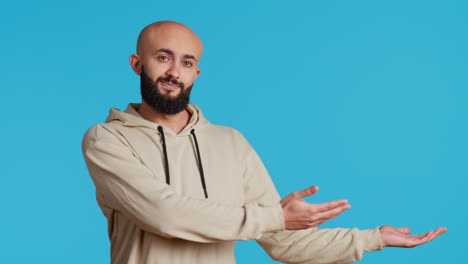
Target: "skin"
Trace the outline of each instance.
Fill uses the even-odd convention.
[[[436,230],[432,230],[426,233],[417,235],[410,235],[410,229],[406,227],[398,228],[392,226],[386,225],[380,228],[383,246],[386,247],[402,247],[411,248],[431,241],[448,230],[447,228],[441,227],[437,228]]]
[[[321,204],[316,204],[308,203],[302,199],[318,192],[318,186],[313,186],[303,190],[294,192],[283,198],[281,203],[285,212],[284,217],[285,217],[286,229],[296,230],[309,228],[317,226],[337,216],[351,207],[346,200],[338,200]],[[411,248],[431,241],[448,230],[446,227],[440,227],[435,230],[432,230],[426,233],[415,235],[410,235],[410,229],[407,227],[397,228],[389,225],[385,225],[380,228],[381,239],[383,247],[400,247]]]
[[[285,220],[286,229],[293,230],[305,229],[317,226],[337,216],[347,209],[351,208],[347,200],[337,200],[320,204],[312,204],[303,200],[304,197],[310,196],[318,192],[318,186],[313,186],[302,190],[293,192],[281,200],[281,204],[283,208]]]
[[[180,82],[184,83],[185,87],[191,86],[201,72],[198,66],[203,50],[201,41],[197,35],[190,29],[184,25],[173,21],[161,21],[149,25],[143,29],[139,36],[137,46],[137,53],[130,56],[130,64],[135,73],[140,75],[143,66],[148,76],[154,80],[161,76],[170,76]],[[188,111],[183,111],[173,115],[166,115],[156,111],[143,100],[139,110],[140,115],[147,120],[160,124],[169,128],[176,133],[180,133],[190,120],[190,115]],[[181,92],[180,88],[170,83],[163,83],[157,87],[161,94],[175,97]]]
[[[177,22],[169,21],[161,21],[149,25],[143,29],[139,36],[137,46],[137,53],[130,56],[130,65],[136,74],[140,76],[143,65],[148,76],[155,80],[159,77],[166,77],[170,76],[188,87],[196,80],[200,73],[198,66],[203,50],[202,42],[198,36],[188,27]],[[319,204],[308,203],[302,199],[318,192],[318,186],[312,186],[302,190],[293,192],[281,200],[286,230],[297,230],[315,227],[339,215],[350,208],[348,201],[343,199]],[[408,227],[398,228],[386,225],[380,228],[382,243],[384,247],[414,247],[428,242],[447,231],[447,228],[441,228],[418,235],[411,235]],[[140,115],[147,120],[166,126],[177,133],[181,132],[190,120],[189,112],[185,111],[172,115],[163,114],[155,110],[143,100],[139,110]],[[157,86],[161,94],[175,97],[181,92],[179,87],[166,82]]]

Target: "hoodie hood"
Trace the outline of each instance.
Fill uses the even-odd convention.
[[[143,118],[138,112],[141,104],[135,103],[129,103],[125,111],[121,111],[115,108],[111,108],[109,115],[106,120],[106,123],[118,123],[124,126],[129,127],[144,127],[149,128],[157,130],[160,125],[164,128],[164,133],[175,136],[190,136],[192,128],[199,131],[211,123],[203,116],[202,112],[196,105],[192,104],[188,104],[187,109],[191,116],[189,122],[185,128],[178,134],[166,127],[157,123],[149,121]]]

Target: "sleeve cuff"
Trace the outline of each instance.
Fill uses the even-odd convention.
[[[264,223],[263,229],[263,233],[267,232],[282,231],[285,229],[284,219],[283,212],[281,205],[282,204],[278,204],[274,206],[264,207],[262,211],[261,222]]]
[[[375,228],[367,230],[362,230],[363,234],[361,239],[362,243],[362,248],[364,252],[383,250],[383,244],[381,238],[379,226]]]

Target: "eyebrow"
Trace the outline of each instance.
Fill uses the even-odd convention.
[[[163,52],[168,54],[172,56],[174,56],[175,53],[172,50],[164,48],[163,48],[153,51],[153,55],[157,54],[159,52]],[[193,55],[189,54],[184,54],[183,58],[188,59],[192,59],[196,61],[198,60]]]

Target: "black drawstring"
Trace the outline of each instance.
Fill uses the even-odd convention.
[[[199,168],[200,173],[201,181],[205,196],[205,198],[208,198],[208,196],[205,181],[203,169],[201,158],[201,157],[197,140],[194,129],[192,129],[191,132],[192,136],[193,135],[196,147],[197,154],[198,158]]]
[[[202,185],[204,192],[205,198],[208,198],[207,190],[204,175],[201,157],[197,140],[194,128],[193,130],[192,128],[191,133],[194,139],[196,148],[197,156],[198,163],[201,180]],[[170,177],[168,159],[166,144],[164,132],[162,126],[158,126],[158,130],[160,133],[162,140],[163,151],[164,155],[165,165],[166,182],[169,186],[170,184]]]
[[[163,150],[165,161],[165,166],[166,182],[169,186],[170,184],[170,175],[169,168],[167,151],[166,146],[165,137],[164,132],[162,126],[158,126],[158,130],[160,133],[162,138],[162,142]]]

